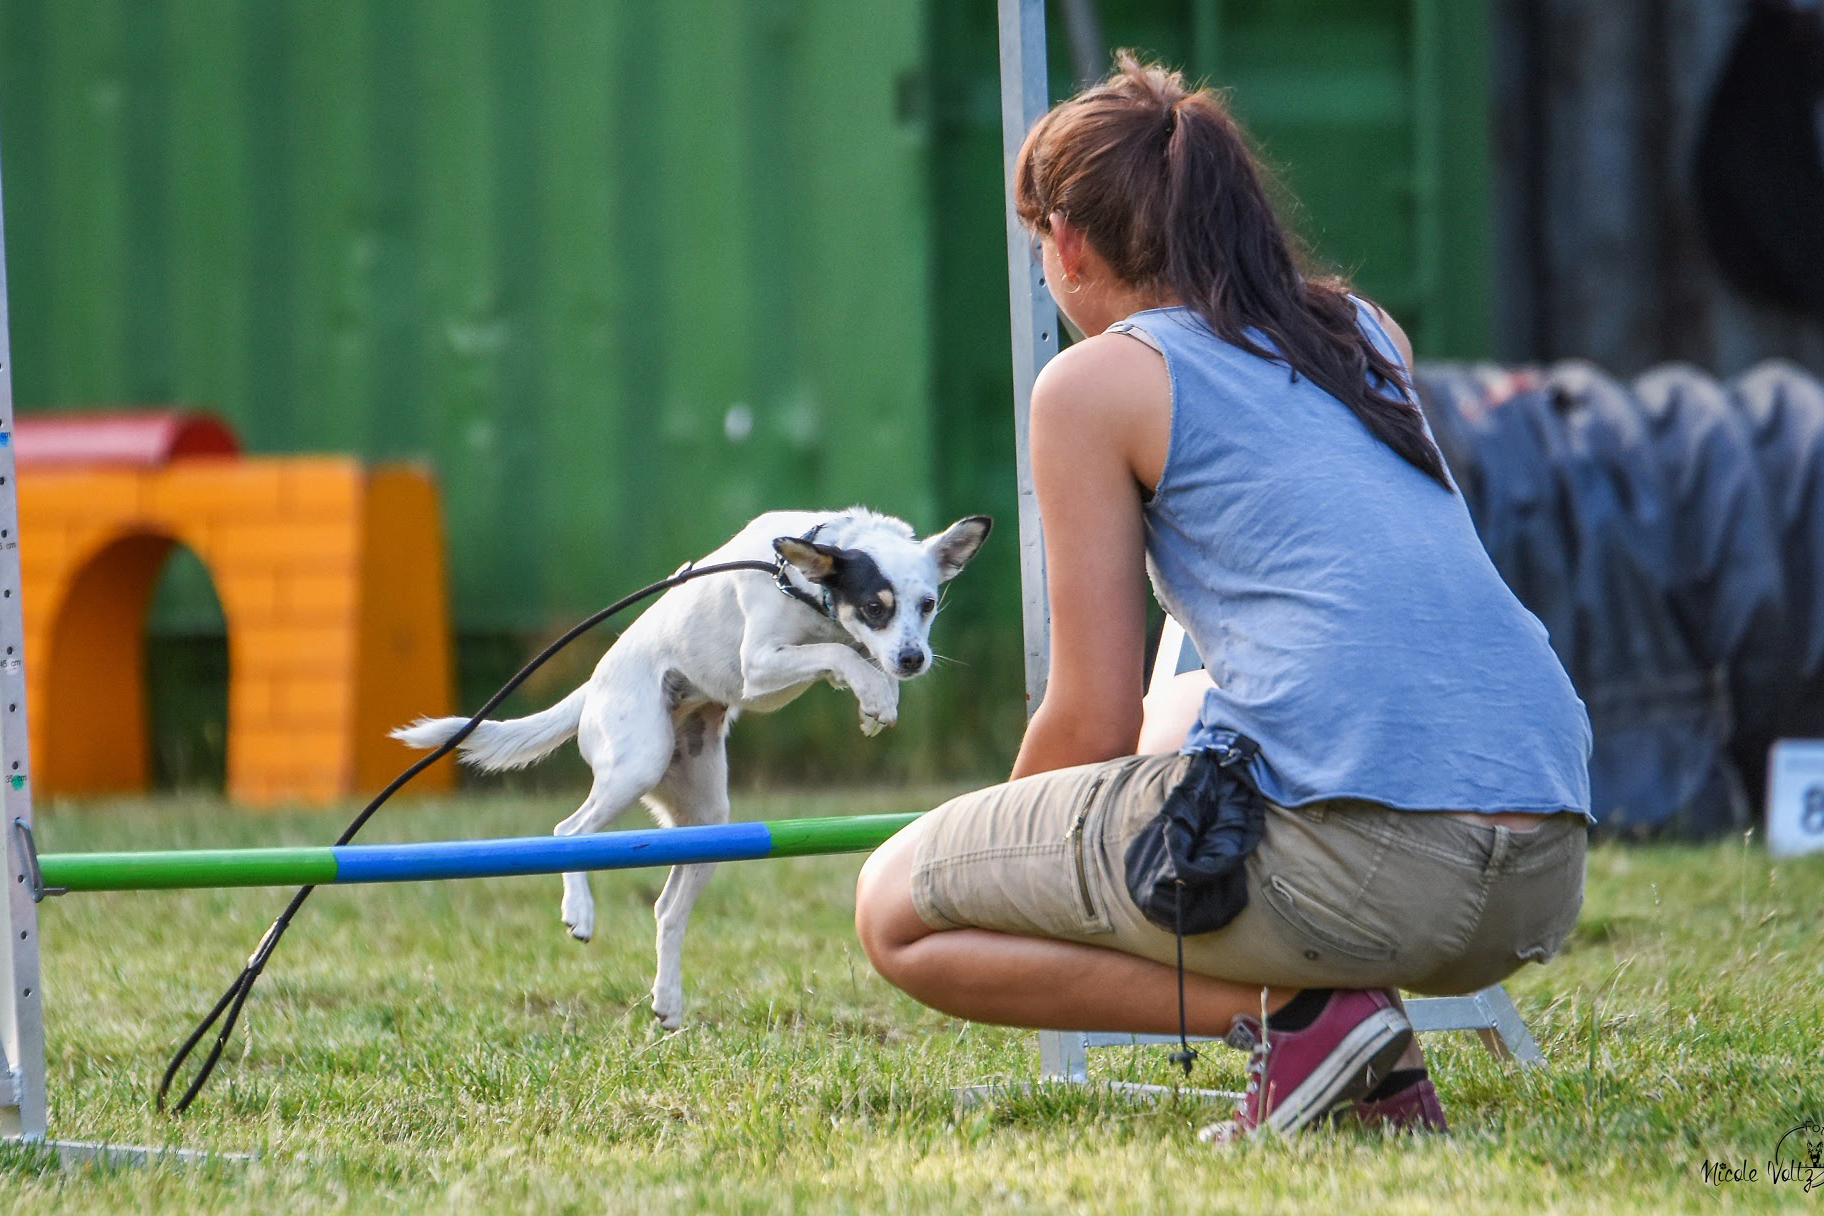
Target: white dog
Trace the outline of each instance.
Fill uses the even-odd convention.
[[[523,767],[547,755],[573,734],[594,775],[591,791],[581,807],[554,829],[562,837],[600,830],[643,796],[664,826],[725,823],[729,817],[725,739],[729,723],[740,711],[769,712],[787,704],[820,679],[855,692],[863,733],[874,734],[897,721],[898,681],[918,675],[930,666],[929,629],[938,607],[938,588],[962,570],[989,534],[991,519],[972,516],[921,542],[902,520],[855,508],[841,513],[775,512],[762,515],[697,565],[739,560],[780,560],[778,579],[745,570],[700,579],[669,590],[613,643],[588,682],[553,707],[522,719],[483,722],[460,746],[462,760],[482,769],[499,770]],[[692,906],[715,866],[700,864],[672,868],[657,902],[657,973],[652,991],[652,1011],[666,1029],[677,1029],[682,1013],[681,944]],[[562,920],[579,942],[592,937],[595,908],[585,874],[566,873]],[[434,748],[455,734],[467,718],[422,719],[392,734],[414,748]]]

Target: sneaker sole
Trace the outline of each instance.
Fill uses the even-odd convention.
[[[1434,1118],[1423,1098],[1402,1099],[1397,1095],[1376,1104],[1361,1098],[1351,1104],[1335,1106],[1325,1117],[1326,1121],[1337,1127],[1353,1126],[1371,1129],[1383,1129],[1398,1134],[1433,1135],[1449,1135],[1450,1127],[1433,1089],[1433,1103],[1439,1107]],[[1388,1104],[1397,1101],[1403,1105],[1396,1111],[1388,1111]],[[1414,1083],[1414,1087],[1431,1084],[1428,1079]]]
[[[1263,1125],[1281,1134],[1293,1134],[1323,1117],[1336,1107],[1363,1097],[1387,1074],[1412,1041],[1413,1031],[1402,1011],[1390,1008],[1377,1011],[1357,1025],[1310,1076],[1269,1114]]]

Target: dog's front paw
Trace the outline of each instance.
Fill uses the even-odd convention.
[[[897,683],[883,677],[861,684],[856,690],[860,709],[860,722],[863,733],[869,736],[877,735],[881,730],[896,724],[898,708],[899,692]]]
[[[671,991],[662,991],[656,986],[652,993],[651,1010],[663,1030],[674,1031],[680,1029],[683,1001],[681,987]]]
[[[876,736],[883,730],[896,724],[897,708],[890,708],[877,713],[870,713],[865,707],[860,714],[860,726],[863,734],[870,737]]]
[[[574,939],[585,943],[591,940],[593,933],[594,908],[592,898],[586,895],[578,900],[567,893],[562,904],[561,912],[564,925]]]
[[[896,697],[889,701],[863,701],[861,705],[860,722],[862,733],[871,737],[896,724],[898,707]]]

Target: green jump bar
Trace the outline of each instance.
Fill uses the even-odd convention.
[[[61,854],[42,854],[37,860],[46,890],[69,892],[377,883],[530,875],[870,851],[918,817],[919,812],[887,815],[836,817],[630,831],[583,836],[482,839],[471,841],[265,849]]]
[[[47,890],[89,891],[326,884],[335,882],[337,867],[333,849],[322,847],[40,855],[39,864]]]

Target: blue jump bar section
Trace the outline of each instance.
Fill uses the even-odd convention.
[[[511,876],[767,858],[774,844],[765,823],[736,823],[567,837],[504,838],[478,841],[339,846],[329,849],[336,862],[336,883],[369,883]]]

